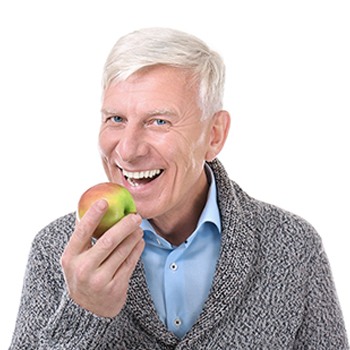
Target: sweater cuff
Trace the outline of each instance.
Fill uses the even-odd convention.
[[[56,312],[49,321],[46,330],[46,336],[43,337],[45,345],[56,348],[60,344],[65,350],[72,349],[91,349],[98,348],[107,340],[105,335],[109,334],[108,329],[111,325],[115,324],[115,318],[110,318],[100,317],[81,307],[72,300],[66,291],[65,291],[62,297],[61,302]]]

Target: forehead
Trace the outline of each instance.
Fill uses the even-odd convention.
[[[196,76],[193,71],[189,69],[164,65],[154,65],[156,66],[151,66],[140,69],[130,75],[125,79],[117,78],[111,81],[109,85],[106,86],[105,91],[109,89],[109,87],[113,86],[118,85],[130,86],[139,84],[140,85],[146,82],[158,82],[160,86],[160,84],[165,83],[173,85],[181,86],[189,90],[198,88],[198,80]]]
[[[115,80],[104,90],[103,101],[104,108],[108,108],[109,105],[125,105],[126,103],[135,104],[155,104],[159,103],[172,104],[182,104],[193,103],[198,104],[198,95],[199,97],[198,83],[193,74],[190,70],[180,68],[165,66],[155,66],[142,69],[133,74],[125,80]],[[158,106],[162,108],[167,106]]]

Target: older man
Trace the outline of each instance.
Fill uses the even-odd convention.
[[[222,107],[224,65],[220,57],[197,38],[182,32],[163,28],[137,31],[121,38],[113,48],[105,66],[101,125],[99,143],[104,168],[109,180],[123,185],[132,193],[139,213],[128,215],[104,234],[94,245],[90,237],[108,207],[104,200],[95,203],[79,223],[75,223],[75,214],[71,213],[53,222],[38,234],[32,246],[19,313],[11,349],[296,349],[339,350],[348,348],[344,326],[328,263],[318,235],[309,224],[297,216],[249,197],[237,184],[231,181],[217,157],[225,143],[230,123],[230,116]]]

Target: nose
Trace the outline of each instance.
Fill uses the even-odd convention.
[[[115,151],[121,160],[126,163],[133,163],[140,158],[145,157],[148,153],[148,145],[145,138],[144,131],[137,127],[129,126],[125,126],[125,127],[121,133],[120,138],[117,144],[116,143]]]

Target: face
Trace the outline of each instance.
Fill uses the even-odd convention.
[[[186,71],[177,68],[165,67],[154,67],[133,75],[125,81],[113,83],[105,90],[102,109],[102,122],[99,137],[99,144],[104,167],[109,180],[125,186],[134,197],[138,211],[144,218],[160,220],[167,217],[181,218],[185,212],[190,212],[208,186],[204,170],[204,163],[211,153],[211,139],[214,132],[212,119],[201,120],[201,111],[198,105],[198,88]]]

